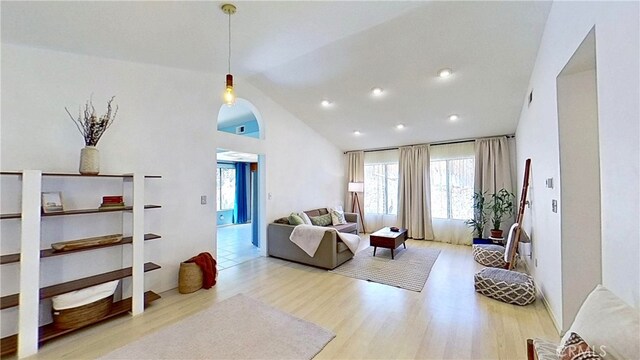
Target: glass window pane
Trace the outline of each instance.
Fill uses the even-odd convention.
[[[384,188],[385,181],[384,164],[365,164],[365,178],[364,182],[365,186],[364,201],[364,212],[367,213],[380,214],[384,213]]]
[[[473,217],[473,202],[474,180],[474,159],[470,158],[466,159],[461,159],[449,160],[450,201],[451,207],[451,218],[456,219],[468,219]]]
[[[220,188],[221,190],[221,178],[220,173],[221,175],[221,169],[219,168],[217,168],[216,175],[216,182],[217,186],[216,193],[216,206],[218,211],[221,210],[221,200],[220,202],[221,193]]]
[[[431,188],[431,207],[432,205],[431,213],[433,218],[447,218],[447,192],[448,194],[446,175],[446,161],[442,160],[437,161],[432,161],[430,164]]]
[[[234,208],[235,198],[235,169],[229,168],[220,168],[220,201],[220,210],[226,210]]]
[[[397,214],[398,187],[398,181],[399,167],[397,163],[392,164],[386,164],[387,172],[386,191],[387,197],[386,214]]]

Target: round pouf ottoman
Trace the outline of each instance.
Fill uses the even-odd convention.
[[[475,261],[482,265],[491,267],[504,268],[506,267],[505,256],[505,247],[498,245],[473,245],[472,250]]]
[[[497,268],[485,268],[474,275],[474,287],[477,292],[489,297],[508,303],[524,306],[534,302],[536,298],[533,278],[528,274]]]

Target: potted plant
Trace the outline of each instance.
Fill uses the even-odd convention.
[[[515,195],[503,188],[498,191],[498,192],[491,195],[491,200],[487,206],[491,214],[491,220],[492,226],[491,233],[491,237],[502,238],[503,232],[500,227],[504,217],[513,215]]]
[[[465,224],[472,228],[475,234],[474,241],[482,239],[483,235],[484,228],[488,220],[485,208],[485,196],[486,192],[478,192],[480,191],[474,193],[473,198],[474,218],[466,220]]]

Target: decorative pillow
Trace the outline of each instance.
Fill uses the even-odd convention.
[[[576,333],[572,332],[563,347],[560,351],[559,356],[559,360],[593,360],[602,359],[600,355],[592,350],[588,344]]]
[[[345,218],[344,211],[343,211],[336,209],[331,209],[329,213],[331,214],[332,224],[332,225],[336,225],[347,224],[347,222]]]
[[[285,224],[289,224],[289,222],[288,217],[284,217],[274,220],[274,223]]]
[[[583,303],[570,328],[559,343],[564,344],[568,339],[571,332],[577,333],[591,346],[606,359],[640,359],[640,344],[638,340],[640,332],[640,316],[638,310],[632,307],[601,285],[598,285],[591,293]]]
[[[298,215],[295,213],[291,213],[288,218],[289,222],[289,224],[294,225],[300,225],[304,224],[304,222],[302,218]]]
[[[303,212],[298,213],[298,217],[299,215],[302,219],[304,223],[304,224],[309,225],[313,225],[309,217],[306,213],[302,211]]]
[[[331,214],[324,214],[326,215],[322,215],[314,217],[310,217],[310,218],[312,225],[321,226],[327,226],[332,224],[332,221]]]

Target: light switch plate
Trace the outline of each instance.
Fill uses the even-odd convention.
[[[552,210],[555,214],[556,213],[558,212],[557,201],[558,200],[553,199],[552,202]]]
[[[207,196],[203,195],[202,197],[201,195],[201,203],[202,205],[206,205],[207,203]]]
[[[545,182],[546,187],[552,189],[553,189],[554,185],[553,187],[553,178],[547,178]]]

